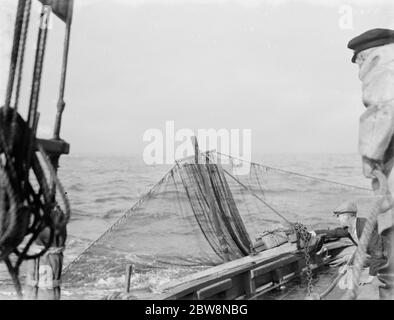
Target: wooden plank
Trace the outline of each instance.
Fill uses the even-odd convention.
[[[125,292],[128,293],[130,292],[130,284],[131,276],[133,272],[133,266],[132,264],[128,264],[126,265],[125,280]]]
[[[262,274],[257,277],[253,280],[255,280],[256,291],[259,291],[261,288],[262,287],[266,286],[268,283],[272,283],[273,281],[273,272],[269,272]]]
[[[255,280],[253,276],[252,272],[250,269],[244,276],[244,283],[245,293],[246,297],[249,297],[255,294],[256,288]]]
[[[294,264],[286,273],[282,275],[283,281],[286,282],[297,275],[305,266],[305,262],[302,254],[294,250],[294,245],[289,244],[285,244],[280,247],[265,251],[253,256],[249,256],[208,269],[186,277],[175,282],[172,282],[159,289],[162,293],[152,297],[152,299],[182,299],[199,290],[230,278],[243,277],[243,281],[238,283],[244,290],[239,290],[240,295],[246,295],[242,292],[251,293],[255,290],[259,291],[260,287],[265,285],[273,281],[272,276],[276,268],[290,264]],[[334,251],[348,246],[342,242],[337,242],[328,244],[328,251]],[[286,276],[295,270],[297,270],[294,275]],[[251,282],[247,283],[249,276]]]
[[[199,290],[196,292],[196,296],[198,300],[203,300],[211,297],[217,294],[225,291],[231,288],[232,288],[232,279],[227,279],[209,286]]]
[[[189,282],[196,280],[197,281],[207,277],[221,275],[225,273],[227,277],[230,274],[239,272],[240,268],[246,268],[250,270],[262,264],[268,263],[276,260],[286,255],[289,255],[296,250],[296,246],[289,244],[284,244],[285,245],[265,251],[252,256],[253,255],[248,256],[219,265],[191,275],[185,277],[181,279],[165,285],[159,289],[164,290],[169,289],[184,283]]]
[[[248,256],[213,267],[208,269],[185,277],[167,284],[159,288],[159,291],[180,291],[190,289],[194,286],[202,285],[201,283],[220,281],[226,278],[232,277],[233,275],[250,270],[262,264],[269,263],[278,259],[284,256],[290,256],[295,249],[295,246],[290,244],[284,244],[283,246],[262,252],[252,256]]]
[[[289,278],[289,274],[294,274],[292,275],[299,274],[301,270],[299,267],[298,260],[291,262],[290,260],[289,263],[276,269],[275,268],[274,276],[274,280],[279,283],[283,281],[284,279]]]
[[[258,276],[272,271],[282,267],[300,259],[299,257],[293,256],[285,256],[283,258],[264,265],[251,271],[252,272],[252,276],[253,278],[258,277]]]

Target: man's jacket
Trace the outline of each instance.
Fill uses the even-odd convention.
[[[377,161],[381,161],[386,167],[384,168],[389,179],[389,188],[392,193],[394,192],[394,180],[390,175],[393,163],[389,164],[390,160],[394,157],[394,77],[394,44],[391,44],[383,46],[369,49],[362,52],[365,60],[360,67],[359,77],[362,82],[363,105],[367,108],[360,118],[359,137],[359,151],[362,156]]]
[[[387,260],[386,255],[383,249],[383,241],[376,228],[375,228],[372,234],[369,244],[367,248],[367,254],[371,256],[368,260],[369,272],[370,275],[375,276],[380,268],[387,264]],[[357,246],[357,241],[352,236],[349,231],[347,227],[339,227],[339,228],[324,230],[315,230],[316,234],[323,235],[325,239],[330,240],[340,238],[349,238]],[[360,239],[367,219],[365,218],[356,218],[356,231],[358,239]]]

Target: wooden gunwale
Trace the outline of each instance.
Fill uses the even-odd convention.
[[[234,261],[228,262],[194,274],[177,281],[172,282],[158,289],[163,293],[151,297],[151,299],[178,300],[176,299],[186,300],[225,299],[223,300],[242,299],[255,299],[264,294],[272,290],[281,286],[299,276],[306,271],[306,266],[303,252],[296,249],[295,244],[286,243],[279,247],[241,258]],[[323,265],[328,263],[336,253],[349,245],[349,242],[335,241],[324,245],[325,249],[320,251],[321,254],[311,253],[311,266],[314,271]]]

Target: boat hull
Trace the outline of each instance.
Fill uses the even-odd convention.
[[[168,284],[161,289],[161,294],[152,296],[151,299],[190,300],[209,300],[213,299],[232,300],[259,299],[269,292],[284,285],[303,274],[306,270],[305,256],[302,250],[297,250],[294,244],[288,243],[279,247],[235,260],[194,274],[179,281]],[[336,241],[324,245],[322,249],[317,253],[311,252],[311,266],[312,270],[316,270],[320,267],[328,263],[342,250],[350,245],[348,242]]]

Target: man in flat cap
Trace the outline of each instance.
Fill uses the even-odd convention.
[[[360,118],[359,135],[359,151],[362,157],[363,172],[366,177],[372,179],[372,186],[376,193],[379,189],[379,184],[373,173],[375,169],[380,170],[387,177],[389,193],[384,205],[385,211],[378,216],[378,229],[384,241],[384,253],[388,261],[387,265],[379,269],[378,278],[383,284],[379,289],[380,299],[394,299],[394,256],[392,250],[394,237],[392,207],[392,202],[390,198],[394,193],[394,174],[392,170],[394,162],[394,37],[394,30],[384,29],[372,29],[358,36],[349,42],[348,47],[354,51],[352,62],[359,66],[359,77],[362,83],[362,99],[366,109]]]
[[[333,212],[338,220],[340,227],[332,229],[311,231],[310,233],[314,236],[319,235],[324,236],[325,240],[330,240],[340,238],[348,238],[357,246],[361,237],[367,219],[362,217],[357,217],[357,206],[355,202],[351,201],[345,201],[338,206]],[[365,265],[365,267],[369,267],[369,277],[360,280],[360,284],[366,284],[372,282],[378,271],[381,267],[387,263],[387,259],[383,256],[382,251],[383,244],[382,239],[379,235],[375,227],[371,239],[367,248],[368,260]],[[347,248],[340,254],[335,262],[335,265],[340,265],[348,262],[356,248],[354,246]]]

